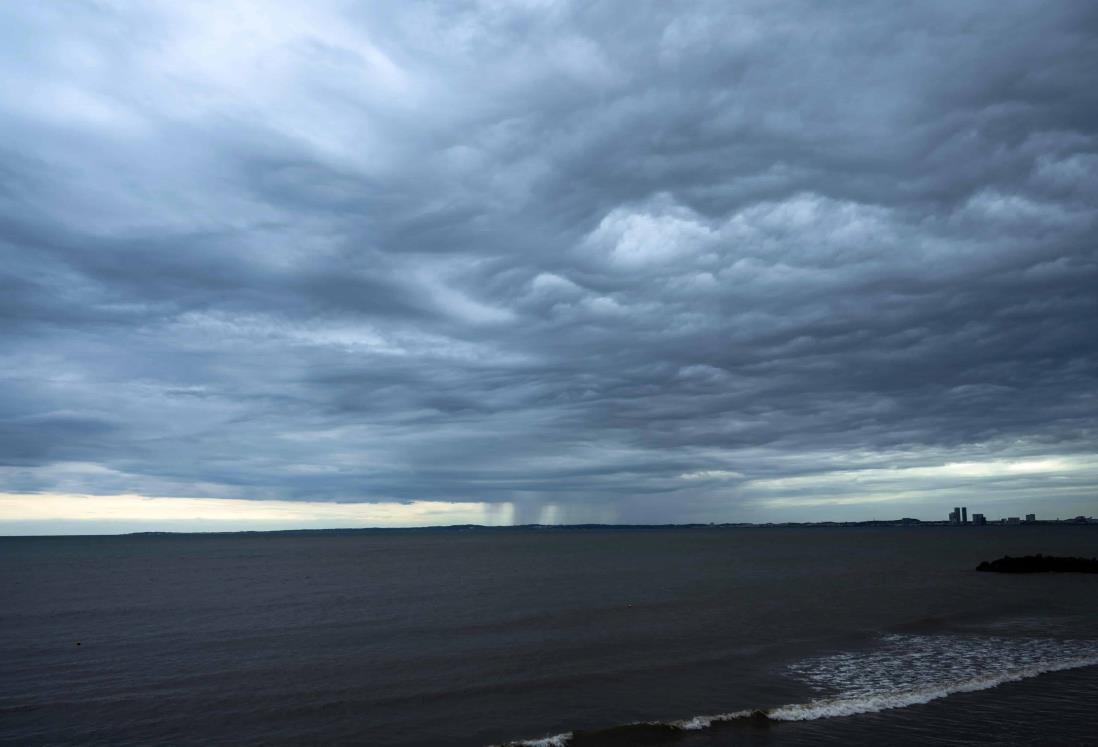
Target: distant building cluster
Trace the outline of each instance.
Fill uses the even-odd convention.
[[[948,520],[951,525],[967,525],[984,526],[989,523],[984,513],[973,513],[969,523],[967,507],[954,507],[948,515]],[[1037,514],[1028,512],[1023,518],[1016,516],[1000,518],[997,523],[1002,524],[1038,524]],[[1080,523],[1097,523],[1094,518],[1083,516],[1078,516],[1067,520],[1056,519],[1055,522]]]
[[[950,525],[965,525],[969,524],[968,513],[967,507],[955,507],[948,515]],[[1025,515],[1024,523],[1020,517],[1009,517],[1000,519],[999,523],[1011,524],[1030,523],[1036,523],[1037,519],[1035,513],[1030,513]],[[977,526],[983,526],[988,524],[986,517],[983,513],[973,513],[971,524]]]

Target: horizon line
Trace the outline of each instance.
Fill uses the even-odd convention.
[[[423,526],[385,526],[267,529],[252,529],[193,531],[147,530],[117,533],[0,535],[0,539],[19,538],[70,537],[120,537],[206,535],[297,534],[349,533],[364,532],[414,532],[480,530],[500,531],[517,530],[563,530],[696,529],[851,527],[893,527],[904,528],[920,526],[939,527],[1014,526],[1056,525],[1079,526],[1098,525],[1098,518],[1080,515],[1075,517],[1011,522],[1004,518],[982,524],[955,524],[947,520],[924,520],[907,517],[892,519],[765,522],[620,523],[528,524],[446,524]]]

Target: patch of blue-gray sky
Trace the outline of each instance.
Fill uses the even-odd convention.
[[[514,504],[516,521],[710,521],[915,515],[933,518],[962,501],[1001,511],[1076,514],[1096,507],[1098,388],[1098,98],[1098,6],[1090,2],[771,3],[447,2],[375,3],[13,3],[0,10],[0,490],[10,493],[76,493],[327,501],[481,501]]]

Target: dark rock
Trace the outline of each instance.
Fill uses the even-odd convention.
[[[1039,554],[1029,556],[1015,557],[1007,556],[990,562],[986,561],[981,562],[975,570],[988,572],[1011,573],[1064,572],[1091,573],[1098,573],[1098,559],[1092,558],[1065,557],[1047,556]]]

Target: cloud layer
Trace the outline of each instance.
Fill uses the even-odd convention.
[[[1078,513],[1097,506],[1098,338],[1098,99],[1098,9],[1091,3],[929,2],[899,9],[872,3],[641,4],[483,1],[367,4],[177,3],[24,4],[3,9],[0,80],[0,491],[355,502],[443,501],[512,504],[515,521],[688,521],[938,513],[958,500]]]

